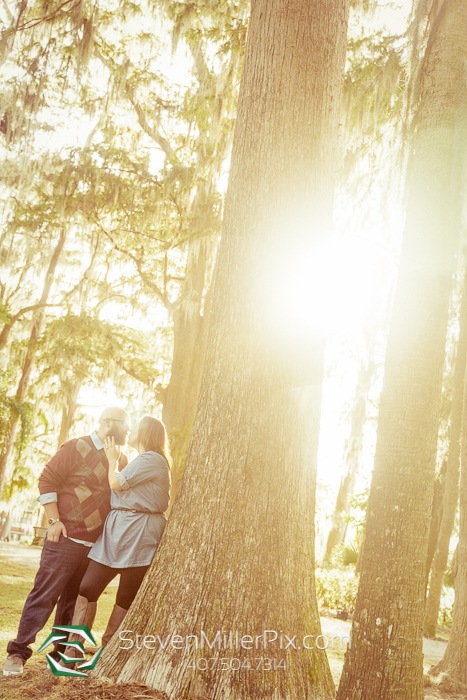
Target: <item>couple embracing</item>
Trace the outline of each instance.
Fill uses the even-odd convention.
[[[101,415],[98,428],[89,435],[67,441],[47,464],[39,479],[39,502],[45,507],[49,525],[34,586],[25,603],[16,638],[8,643],[8,655],[3,668],[4,675],[20,675],[32,653],[31,645],[57,604],[54,625],[86,625],[91,629],[95,618],[98,599],[111,580],[120,573],[120,579],[115,604],[101,643],[106,645],[122,621],[138,590],[153,558],[166,524],[165,512],[169,506],[171,481],[170,474],[171,461],[165,425],[153,416],[145,415],[131,430],[129,414],[119,407],[107,407]],[[126,442],[140,454],[129,463],[121,448]],[[52,656],[59,661],[58,651],[65,652],[66,644],[56,644]]]

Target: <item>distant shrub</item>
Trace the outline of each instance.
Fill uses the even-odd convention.
[[[318,603],[320,609],[328,609],[335,610],[344,609],[353,614],[358,586],[358,576],[356,577],[354,573],[354,567],[351,571],[332,569],[317,569],[315,573]]]
[[[359,552],[357,543],[353,543],[349,545],[341,545],[340,550],[340,557],[343,565],[346,566],[357,563],[358,556]]]
[[[438,616],[438,624],[445,627],[452,627],[454,600],[455,593],[453,588],[444,586],[442,592],[439,611]]]

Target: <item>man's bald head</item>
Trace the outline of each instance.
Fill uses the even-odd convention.
[[[107,437],[114,437],[116,445],[125,445],[130,428],[130,417],[127,411],[120,407],[110,406],[104,409],[99,418],[99,428],[98,433],[99,437],[102,441]]]
[[[113,406],[109,406],[104,409],[100,416],[99,421],[100,422],[107,418],[115,420],[126,421],[130,424],[130,417],[127,411],[119,407]]]

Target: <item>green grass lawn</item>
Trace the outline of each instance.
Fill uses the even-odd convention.
[[[0,653],[2,660],[6,655],[6,647],[9,640],[15,638],[20,617],[27,596],[33,586],[35,569],[21,564],[8,562],[0,556],[0,603],[2,611],[2,621],[0,633]],[[98,644],[104,631],[115,601],[116,587],[109,586],[99,599],[97,616],[93,629],[93,633]],[[53,612],[46,626],[39,634],[33,649],[37,649],[50,633],[54,616]],[[41,663],[46,663],[45,656],[41,655],[37,658],[41,659]]]
[[[7,655],[6,647],[9,640],[15,638],[22,610],[27,596],[32,588],[37,567],[12,562],[2,553],[0,557],[0,608],[2,612],[0,635],[0,661],[2,665]],[[0,676],[0,700],[21,700],[28,697],[39,697],[38,689],[42,699],[58,700],[64,697],[63,692],[70,679],[56,677],[46,671],[47,663],[44,652],[40,654],[34,653],[26,666],[26,673],[17,678]],[[117,588],[109,586],[99,600],[98,609],[93,631],[97,644],[99,645],[114,603]],[[53,612],[46,626],[39,634],[33,648],[35,652],[50,633],[54,616]],[[96,696],[95,689],[90,697],[106,697],[101,693]]]

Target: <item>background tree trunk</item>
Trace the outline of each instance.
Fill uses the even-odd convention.
[[[424,626],[424,631],[427,636],[436,636],[437,624],[444,576],[448,562],[450,541],[454,527],[459,497],[460,445],[462,426],[464,391],[464,380],[466,365],[467,343],[467,273],[464,273],[464,287],[459,321],[460,326],[456,361],[453,380],[453,397],[452,401],[449,450],[445,480],[442,517],[436,552],[433,563],[431,574],[429,593],[426,603]]]
[[[175,500],[185,461],[199,394],[206,352],[210,310],[211,290],[207,291],[204,299],[209,254],[212,254],[213,240],[195,240],[190,242],[184,283],[181,294],[181,301],[173,313],[174,333],[174,347],[170,382],[164,391],[163,402],[163,420],[169,431],[173,461],[171,503]],[[183,302],[188,300],[189,304],[188,309]]]
[[[167,693],[169,697],[194,696],[243,700],[248,697],[328,700],[333,697],[333,685],[326,656],[319,648],[304,649],[302,637],[320,633],[314,583],[314,493],[325,336],[317,321],[323,289],[316,282],[323,263],[318,256],[332,224],[333,181],[347,29],[347,3],[343,0],[290,0],[253,0],[237,119],[223,234],[218,259],[205,372],[184,477],[162,542],[152,566],[123,625],[142,634],[204,634],[212,640],[217,633],[259,636],[268,628],[296,638],[298,649],[276,648],[275,658],[284,658],[288,667],[277,672],[194,670],[189,664],[207,656],[238,658],[256,668],[256,656],[272,655],[272,649],[219,649],[171,648],[141,649],[137,654],[119,649],[121,642],[116,635],[98,664],[97,673],[120,681],[138,680]],[[313,295],[306,299],[315,322],[303,318],[284,333],[282,318],[277,315],[279,302],[286,307],[285,321],[299,311],[287,297],[282,275],[298,275],[307,286],[312,270]],[[269,306],[278,287],[278,303]]]
[[[64,396],[62,407],[62,414],[59,435],[57,442],[57,452],[67,439],[68,440],[73,423],[76,411],[79,391],[82,383],[78,382],[69,387],[68,396]],[[48,523],[48,517],[44,509],[42,516],[41,523],[41,527],[47,527]]]
[[[459,539],[455,557],[456,561],[453,567],[453,573],[455,580],[455,597],[452,630],[444,655],[441,661],[430,669],[430,675],[436,675],[443,672],[467,684],[467,412],[466,408],[467,402],[467,382],[464,377],[464,404],[462,436],[460,484],[460,512]]]
[[[435,479],[433,499],[431,513],[426,568],[426,594],[428,590],[429,576],[434,557],[436,550],[443,512],[443,506],[445,479],[447,464],[447,459],[445,459]]]
[[[360,582],[353,622],[351,648],[347,651],[337,698],[341,700],[420,700],[424,697],[422,641],[427,543],[433,488],[449,301],[465,191],[465,118],[466,114],[465,65],[467,54],[467,6],[463,0],[444,2],[431,31],[420,76],[420,97],[416,115],[407,186],[407,218],[386,359],[383,390],[381,395],[374,472],[368,506]]]
[[[346,516],[350,513],[350,500],[353,494],[355,484],[362,461],[363,436],[367,415],[367,406],[368,394],[375,376],[377,366],[370,356],[367,363],[360,368],[357,387],[356,395],[352,409],[350,436],[345,445],[344,454],[344,467],[345,473],[341,481],[336,501],[332,527],[327,540],[325,557],[329,557],[335,547],[344,541],[347,528]]]
[[[32,329],[28,343],[26,358],[23,365],[22,372],[15,395],[15,399],[18,406],[24,400],[26,396],[33,367],[36,350],[36,342],[40,335],[42,330],[45,314],[45,304],[47,303],[52,285],[54,280],[56,270],[66,239],[66,230],[62,228],[48,267],[41,296],[39,302],[42,306],[34,313]],[[7,431],[4,450],[0,457],[0,494],[2,494],[6,476],[8,461],[14,446],[19,415],[17,411],[11,412],[11,419]]]

